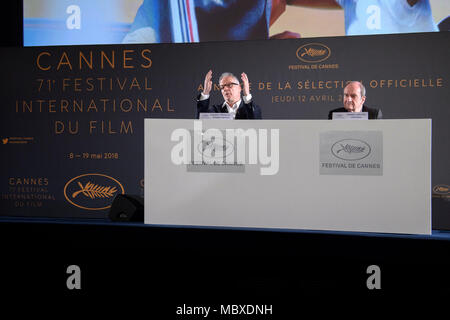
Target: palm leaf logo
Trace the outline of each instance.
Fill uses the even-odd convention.
[[[80,186],[80,190],[75,192],[72,194],[72,198],[74,198],[79,194],[81,193],[87,197],[91,199],[100,198],[107,198],[111,197],[116,193],[117,189],[116,187],[107,186],[107,187],[94,184],[90,182],[88,182],[83,186],[80,181],[78,184]]]
[[[338,153],[342,151],[349,153],[349,154],[354,153],[360,153],[364,152],[365,148],[365,147],[360,146],[356,146],[348,144],[345,145],[341,144],[340,145],[342,149],[338,150],[337,153]]]

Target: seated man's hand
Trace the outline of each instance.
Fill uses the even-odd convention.
[[[212,88],[212,70],[209,70],[205,77],[204,81],[203,94],[208,96]]]
[[[241,76],[241,78],[243,82],[243,92],[244,96],[247,96],[250,92],[250,86],[248,78],[249,77],[245,74],[247,73],[242,73]]]

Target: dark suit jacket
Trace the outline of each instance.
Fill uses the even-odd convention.
[[[382,119],[382,114],[381,110],[373,108],[365,107],[367,106],[363,105],[362,112],[368,112],[368,118],[371,119]],[[338,108],[330,111],[328,115],[328,119],[332,119],[332,113],[335,112],[347,112],[347,111],[343,106],[342,108]]]
[[[253,103],[253,98],[248,104],[244,103],[243,99],[242,99],[236,113],[235,119],[262,119],[262,115],[261,108],[257,105]],[[200,94],[197,98],[197,108],[196,117],[198,120],[200,112],[215,113],[227,113],[228,111],[227,107],[223,104],[219,105],[215,105],[209,106],[210,102],[209,98],[205,100],[200,101]]]

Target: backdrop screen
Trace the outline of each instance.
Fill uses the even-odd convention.
[[[449,30],[450,1],[446,0],[248,0],[244,1],[234,0],[24,0],[24,46],[103,44],[192,42],[295,38],[379,34],[445,31]]]

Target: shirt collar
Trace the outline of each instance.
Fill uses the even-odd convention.
[[[231,107],[225,102],[224,102],[223,106],[227,106],[226,107],[228,111],[228,113],[233,113],[235,115],[239,106],[241,103],[241,99],[238,101]]]

